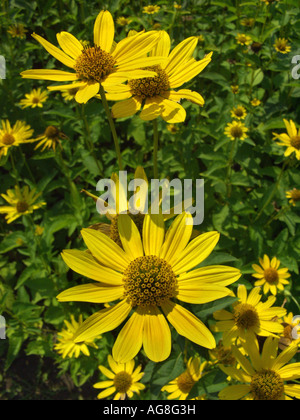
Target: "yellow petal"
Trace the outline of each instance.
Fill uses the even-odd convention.
[[[26,70],[19,74],[24,78],[37,79],[55,81],[71,81],[75,80],[77,81],[78,79],[75,73],[72,73],[58,70],[46,69],[35,69],[31,70]]]
[[[88,84],[84,86],[78,90],[75,96],[75,100],[79,103],[85,103],[90,99],[96,95],[99,91],[100,86],[99,83],[94,83],[92,84]]]
[[[178,103],[168,99],[164,99],[161,103],[163,107],[162,114],[161,114],[163,119],[168,123],[180,123],[186,120],[186,112],[184,108],[179,104]]]
[[[125,38],[118,43],[112,54],[116,60],[118,65],[120,65],[124,62],[128,62],[129,60],[133,60],[144,57],[149,51],[151,51],[158,41],[160,36],[159,32],[155,31],[150,31],[143,33],[139,33],[133,36]]]
[[[170,76],[174,70],[178,65],[188,60],[192,55],[195,49],[198,42],[198,41],[197,37],[189,37],[183,41],[174,48],[170,54],[168,59],[168,63],[165,67],[165,70]]]
[[[208,329],[197,317],[187,310],[181,306],[172,302],[168,301],[163,304],[162,308],[168,320],[173,326],[179,334],[185,337],[191,341],[203,347],[211,349],[216,347],[216,343],[214,338],[212,334]]]
[[[211,52],[203,59],[199,61],[191,60],[188,64],[183,63],[183,64],[178,66],[174,72],[169,78],[169,81],[171,88],[176,88],[189,81],[199,74],[211,61]]]
[[[201,106],[203,106],[205,102],[203,98],[199,93],[192,91],[188,89],[182,89],[176,92],[171,90],[168,96],[168,99],[178,102],[182,99],[186,99],[192,102]]]
[[[199,282],[199,284],[215,283],[222,286],[227,286],[237,281],[241,276],[240,270],[229,266],[216,265],[214,266],[209,266],[193,270],[188,273],[184,273],[178,278],[178,282],[185,283],[186,280],[189,281],[193,280]]]
[[[135,224],[130,216],[126,214],[120,214],[118,217],[118,226],[119,234],[124,250],[131,260],[141,257],[144,255],[142,242],[140,234]]]
[[[152,255],[159,256],[161,248],[163,243],[164,237],[164,222],[162,214],[146,214],[144,219],[143,228],[143,243],[145,255]]]
[[[98,15],[95,22],[94,27],[94,44],[98,46],[103,50],[109,53],[112,48],[114,37],[114,31],[115,31],[113,18],[109,11],[102,10]]]
[[[104,287],[96,283],[86,284],[73,287],[61,293],[57,297],[58,301],[62,302],[71,301],[83,302],[100,303],[107,303],[122,298],[124,291],[123,286],[114,286],[116,287],[108,286]]]
[[[157,97],[153,97],[151,98],[147,98],[144,105],[143,109],[139,115],[142,120],[146,121],[150,121],[160,116],[163,110],[163,106],[161,105],[163,98]]]
[[[160,38],[159,40],[152,50],[150,54],[151,56],[155,56],[168,57],[170,50],[171,42],[169,34],[165,31],[160,31]],[[161,67],[164,68],[166,64],[167,64],[169,60],[164,63],[161,64]]]
[[[62,51],[58,48],[53,45],[42,37],[34,33],[33,32],[32,37],[35,39],[54,57],[67,66],[73,68],[75,63],[75,61]]]
[[[82,44],[78,41],[76,37],[75,38],[72,34],[63,31],[57,34],[57,39],[60,46],[64,51],[65,53],[69,55],[74,59],[76,60],[82,53],[83,49],[84,49]]]
[[[178,284],[178,292],[176,298],[187,303],[202,304],[217,300],[227,296],[230,294],[230,290],[225,287],[213,284],[210,285],[206,284],[200,284],[196,281],[189,281],[191,282],[186,281]]]
[[[133,98],[114,104],[111,110],[113,118],[125,118],[134,115],[141,107],[141,100],[138,98]]]

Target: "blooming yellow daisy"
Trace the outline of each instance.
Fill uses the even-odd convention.
[[[251,105],[255,107],[259,106],[261,103],[261,101],[259,99],[255,98],[252,100],[251,101]]]
[[[260,0],[262,1],[268,5],[275,3],[276,1],[280,1],[278,0]]]
[[[28,185],[21,189],[16,185],[14,190],[8,189],[5,194],[0,194],[9,204],[9,206],[0,206],[0,214],[6,213],[5,218],[8,224],[12,222],[18,218],[22,216],[30,213],[46,204],[45,202],[40,202],[36,203],[37,199],[40,197],[41,193],[36,194],[36,190],[34,189],[30,191]]]
[[[57,144],[61,147],[60,139],[65,139],[66,135],[60,131],[57,127],[53,126],[48,126],[43,134],[37,137],[36,140],[40,142],[35,146],[35,150],[41,147],[43,152],[46,149],[52,148],[55,152]]]
[[[142,366],[140,364],[134,371],[135,365],[134,359],[124,363],[119,363],[115,361],[111,355],[108,355],[108,363],[111,369],[111,371],[104,366],[98,366],[103,375],[107,377],[108,380],[96,383],[92,386],[97,389],[106,389],[100,392],[97,397],[99,399],[105,398],[116,392],[113,400],[123,400],[127,397],[131,399],[134,393],[138,394],[145,389],[145,385],[139,382],[144,374],[141,370]]]
[[[289,200],[289,203],[293,205],[294,206],[296,206],[296,204],[299,200],[300,202],[300,190],[295,188],[294,188],[291,190],[286,192],[286,198],[290,199]]]
[[[130,25],[129,24],[133,21],[130,19],[122,16],[118,18],[117,19],[117,23],[122,26]]]
[[[288,40],[284,38],[279,38],[275,40],[274,47],[276,51],[280,53],[285,54],[289,53],[291,51],[291,47],[292,46],[288,45]]]
[[[255,21],[255,19],[253,18],[246,17],[242,19],[241,22],[242,25],[248,27],[252,27],[254,25]]]
[[[211,60],[212,53],[206,55],[204,59],[196,61],[192,56],[198,42],[197,37],[190,37],[180,43],[170,52],[170,38],[166,31],[160,31],[161,37],[156,47],[151,52],[151,57],[160,56],[165,57],[165,62],[159,65],[149,67],[148,70],[156,71],[157,76],[153,78],[144,78],[137,80],[129,80],[127,85],[111,88],[107,87],[107,99],[119,101],[121,98],[126,100],[114,104],[112,108],[112,114],[114,118],[118,118],[129,117],[142,109],[139,115],[141,119],[148,121],[156,118],[160,115],[167,123],[176,123],[183,122],[186,117],[186,111],[179,103],[181,99],[186,99],[201,106],[204,106],[204,98],[198,93],[185,88],[178,91],[172,90],[179,87],[193,78],[197,75],[208,65]]]
[[[255,286],[263,286],[263,291],[266,295],[270,290],[273,295],[277,295],[277,290],[284,291],[284,285],[290,284],[286,279],[291,276],[288,272],[288,268],[283,268],[279,269],[280,262],[275,256],[270,262],[270,258],[266,255],[262,258],[258,258],[261,265],[253,264],[252,267],[257,272],[251,276],[260,279],[255,282]]]
[[[207,365],[206,361],[201,363],[200,357],[191,357],[188,361],[186,370],[175,379],[171,381],[161,389],[162,392],[165,391],[169,393],[167,399],[171,400],[176,399],[182,400],[186,400],[189,394],[193,387],[200,379],[203,375],[204,370]]]
[[[156,72],[139,69],[143,65],[155,65],[161,63],[161,57],[145,57],[145,54],[155,46],[159,37],[159,32],[153,31],[138,34],[125,38],[115,45],[114,40],[114,23],[111,14],[107,11],[101,11],[97,17],[94,26],[94,47],[84,47],[81,42],[68,32],[61,32],[57,34],[57,39],[61,49],[56,47],[40,36],[34,33],[32,35],[48,52],[65,65],[72,68],[75,72],[67,72],[59,70],[45,69],[36,69],[23,71],[21,75],[25,78],[38,79],[56,81],[72,81],[77,83],[48,87],[49,90],[65,90],[78,88],[75,98],[78,103],[85,103],[99,93],[100,85],[106,88],[122,83],[129,79],[155,76]]]
[[[237,369],[229,367],[222,367],[232,379],[241,383],[240,385],[231,385],[222,390],[219,394],[220,400],[237,400],[241,399],[245,400],[290,400],[294,398],[300,399],[300,385],[291,383],[291,381],[300,378],[300,363],[288,364],[297,352],[297,347],[294,345],[289,347],[278,355],[278,338],[268,337],[260,354],[258,342],[250,340],[244,341],[243,345],[249,358],[245,356],[236,348],[233,349],[235,356],[239,362],[241,369]]]
[[[231,110],[231,114],[232,118],[235,118],[239,120],[245,119],[247,115],[247,113],[246,108],[240,105]]]
[[[241,45],[250,45],[252,43],[252,39],[249,35],[243,34],[238,33],[236,37],[237,43]]]
[[[285,156],[289,156],[293,153],[295,153],[297,159],[300,160],[300,128],[299,128],[298,132],[295,124],[292,120],[288,121],[285,119],[283,120],[287,130],[287,133],[278,134],[274,133],[272,134],[276,137],[273,138],[276,140],[280,140],[280,141],[279,145],[287,147],[287,148],[284,154]]]
[[[75,99],[76,94],[78,90],[79,89],[75,87],[67,90],[62,91],[62,96],[66,101],[70,101]]]
[[[225,310],[216,311],[213,316],[218,321],[212,329],[217,332],[223,332],[223,343],[227,348],[238,338],[245,338],[246,333],[254,342],[256,335],[265,337],[283,333],[283,326],[278,322],[273,320],[274,317],[283,317],[286,313],[286,309],[279,307],[272,307],[276,300],[275,296],[269,297],[265,303],[261,302],[262,295],[260,294],[261,288],[257,287],[253,288],[248,297],[245,285],[239,285],[237,293],[238,301],[234,303],[232,312]]]
[[[23,39],[26,37],[26,33],[28,32],[24,25],[20,23],[18,23],[14,25],[11,25],[7,31],[13,38],[18,38]]]
[[[243,140],[247,137],[247,133],[248,129],[245,125],[245,124],[239,121],[232,121],[232,123],[228,123],[225,129],[225,135],[231,139],[232,141],[237,139],[242,140]]]
[[[47,92],[41,90],[41,88],[37,88],[39,89],[33,89],[29,94],[25,94],[25,99],[20,99],[20,104],[23,109],[29,107],[33,108],[38,107],[42,108],[43,107],[43,103],[47,100],[48,96]]]
[[[239,91],[239,86],[237,85],[231,85],[231,89],[234,94],[237,94]]]
[[[0,157],[4,155],[5,157],[7,154],[9,149],[14,146],[18,146],[23,143],[28,143],[37,141],[31,138],[33,131],[29,125],[22,121],[17,121],[12,127],[8,120],[1,120],[2,127],[0,129]]]
[[[146,214],[144,219],[142,239],[137,227],[128,214],[121,214],[118,218],[118,227],[123,249],[101,232],[91,229],[82,229],[82,237],[90,252],[75,250],[65,250],[61,255],[69,267],[80,274],[98,281],[97,283],[76,286],[61,293],[57,297],[59,301],[84,301],[98,303],[105,303],[121,300],[112,306],[95,313],[86,320],[77,333],[76,341],[81,341],[117,328],[128,316],[134,310],[130,318],[120,331],[112,350],[113,357],[117,362],[124,363],[134,358],[142,346],[148,358],[156,362],[164,360],[171,354],[171,334],[167,319],[179,334],[203,347],[215,348],[215,340],[211,332],[195,315],[173,300],[175,298],[183,302],[200,304],[217,300],[232,293],[226,286],[237,281],[241,274],[238,269],[224,266],[210,266],[190,271],[211,254],[219,239],[219,232],[207,232],[190,241],[193,228],[191,214],[184,213],[176,217],[165,235],[163,215]]]
[[[160,6],[154,5],[149,5],[144,7],[143,8],[143,13],[149,14],[153,14],[157,13],[160,9]]]
[[[282,350],[289,346],[293,343],[298,346],[300,345],[300,318],[298,317],[294,317],[293,313],[291,311],[287,316],[283,317],[282,324],[284,328],[284,331],[279,341],[279,348]]]
[[[70,317],[71,322],[64,320],[66,328],[59,332],[58,337],[58,343],[53,348],[60,354],[61,354],[63,359],[67,357],[71,358],[73,357],[78,358],[81,352],[86,356],[90,356],[90,351],[89,353],[88,345],[98,350],[98,346],[94,342],[94,340],[87,340],[77,344],[74,340],[74,336],[76,332],[83,322],[82,314],[79,316],[79,320],[77,322],[72,314]]]

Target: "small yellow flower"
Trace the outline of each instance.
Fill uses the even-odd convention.
[[[252,100],[251,101],[251,105],[255,107],[259,106],[261,103],[261,101],[259,99],[255,98]]]
[[[239,140],[243,140],[248,137],[247,136],[248,128],[242,122],[238,121],[233,121],[232,123],[228,123],[225,129],[225,135],[231,139],[232,140],[241,139]]]
[[[40,197],[41,193],[36,194],[36,190],[34,189],[30,191],[28,185],[21,189],[16,185],[14,190],[7,190],[5,194],[0,194],[9,204],[9,206],[0,206],[0,213],[6,213],[5,218],[8,224],[9,224],[18,218],[22,216],[30,213],[46,204],[45,202],[40,202],[36,203],[37,199]]]
[[[191,357],[188,361],[186,370],[180,375],[175,379],[171,381],[161,389],[162,392],[165,391],[169,393],[167,399],[171,400],[176,399],[182,400],[186,400],[189,394],[193,387],[200,379],[203,375],[204,370],[207,365],[206,361],[202,363],[200,357]]]
[[[197,36],[198,41],[199,43],[203,43],[205,39],[203,35],[201,34]]]
[[[277,317],[280,318],[286,315],[286,309],[279,307],[272,307],[276,300],[276,296],[270,296],[266,302],[261,302],[262,295],[260,293],[262,288],[258,287],[253,288],[248,296],[245,285],[239,285],[237,293],[238,301],[234,303],[232,313],[228,310],[222,310],[216,311],[213,315],[217,322],[212,328],[214,332],[223,332],[223,342],[224,346],[229,347],[239,338],[245,339],[247,334],[248,339],[254,342],[256,339],[256,335],[264,337],[273,336],[276,334],[282,334],[284,327],[278,322],[272,320]]]
[[[173,134],[176,134],[177,133],[179,129],[177,125],[173,124],[167,124],[167,126],[166,126],[168,131]]]
[[[295,318],[292,312],[291,311],[288,315],[283,318],[282,323],[284,330],[283,334],[280,338],[279,343],[279,347],[282,351],[283,350],[287,347],[293,344],[293,343],[298,346],[300,345],[300,319],[295,320]]]
[[[157,13],[160,9],[160,6],[154,5],[149,5],[144,7],[143,8],[143,13],[149,14],[153,14]]]
[[[26,33],[28,32],[23,24],[17,23],[19,24],[11,25],[7,31],[13,38],[18,38],[23,39],[26,37]]]
[[[223,367],[223,371],[227,373],[233,380],[235,385],[230,385],[222,390],[219,394],[220,400],[286,400],[299,399],[300,395],[300,385],[291,382],[300,378],[300,372],[299,363],[288,364],[290,360],[294,357],[297,351],[297,346],[295,345],[289,347],[282,352],[278,354],[278,338],[268,337],[263,346],[262,352],[260,351],[258,343],[255,341],[247,340],[242,344],[248,357],[242,354],[237,348],[232,349],[242,369],[229,368]]]
[[[278,0],[260,0],[262,1],[268,5],[273,4],[277,1],[280,1]]]
[[[78,90],[78,87],[74,87],[73,89],[72,87],[69,89],[65,89],[67,90],[62,91],[62,95],[65,100],[68,101],[75,100],[75,97]],[[72,86],[71,84],[70,86]]]
[[[234,94],[237,94],[239,91],[239,86],[237,85],[231,85],[231,89]]]
[[[296,206],[296,202],[300,201],[300,190],[295,188],[292,189],[294,190],[287,191],[286,194],[286,198],[290,199],[289,200],[289,203],[293,205],[294,206]]]
[[[57,144],[61,147],[60,139],[65,139],[66,135],[60,131],[57,127],[53,126],[48,126],[43,134],[37,137],[36,140],[40,142],[36,145],[35,150],[39,148],[39,147],[43,147],[41,151],[43,151],[46,149],[52,148],[55,152]]]
[[[145,385],[139,382],[144,374],[141,370],[142,366],[140,364],[134,371],[135,363],[133,359],[125,363],[117,363],[110,354],[108,357],[108,363],[111,369],[111,371],[104,366],[98,366],[103,375],[109,379],[95,384],[92,386],[97,389],[106,389],[98,394],[97,399],[103,399],[115,393],[114,400],[123,400],[127,397],[132,398],[134,393],[138,394],[145,389]]]
[[[266,255],[262,258],[258,258],[261,265],[253,264],[252,266],[256,273],[251,276],[260,279],[255,282],[255,286],[263,286],[263,291],[266,295],[270,290],[274,297],[277,293],[277,290],[284,291],[284,285],[290,284],[286,279],[290,277],[290,275],[287,268],[283,268],[279,269],[280,262],[275,256],[270,262],[270,258]]]
[[[250,45],[252,42],[252,38],[248,35],[244,34],[240,34],[240,32],[236,37],[237,43],[241,45]]]
[[[34,142],[37,141],[31,138],[33,131],[29,125],[22,121],[17,120],[13,127],[8,120],[1,120],[2,126],[0,129],[0,157],[4,155],[5,156],[7,155],[8,151],[11,147],[18,146],[21,144]]]
[[[287,130],[287,133],[278,134],[274,133],[272,134],[276,137],[274,137],[274,140],[280,140],[280,144],[278,145],[287,147],[287,148],[284,154],[287,157],[291,155],[293,153],[295,153],[297,161],[298,160],[300,160],[300,127],[298,131],[295,124],[291,119],[289,122],[285,119],[283,120]]]
[[[64,320],[66,328],[61,331],[58,335],[58,343],[53,348],[60,354],[61,354],[63,359],[67,357],[72,358],[74,355],[77,359],[82,351],[82,353],[87,356],[91,356],[89,351],[88,346],[98,349],[98,346],[94,343],[94,339],[84,341],[80,343],[76,343],[73,338],[76,332],[83,322],[82,315],[79,316],[79,320],[77,322],[72,314],[71,317],[71,322]]]
[[[247,18],[243,18],[241,21],[241,24],[244,26],[248,27],[252,27],[254,25],[255,21],[255,19],[254,18],[250,18],[246,17]]]
[[[23,109],[29,107],[33,108],[38,107],[42,108],[43,107],[43,103],[47,100],[48,96],[48,93],[44,91],[41,91],[41,87],[37,89],[33,89],[29,94],[25,94],[25,99],[20,100],[20,104]]]
[[[288,40],[284,38],[279,38],[275,40],[274,46],[275,50],[280,53],[285,54],[289,53],[291,51],[291,47],[292,46],[288,45]]]
[[[178,2],[174,2],[173,5],[175,9],[180,9],[183,7],[180,5],[176,3]]]
[[[239,120],[245,119],[247,115],[247,112],[244,106],[239,105],[231,111],[231,114],[232,118],[235,118]]]
[[[118,18],[117,19],[117,24],[122,25],[120,26],[125,26],[130,24],[132,21],[133,20],[122,16]]]
[[[214,364],[218,363],[227,366],[236,366],[237,362],[235,357],[232,352],[232,348],[231,346],[227,347],[225,347],[222,341],[223,340],[220,340],[217,345],[216,349],[209,350],[209,355],[212,362]]]
[[[43,234],[44,230],[44,228],[42,226],[38,225],[37,225],[35,229],[35,235],[37,236],[41,236]]]

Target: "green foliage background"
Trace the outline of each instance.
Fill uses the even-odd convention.
[[[155,23],[170,34],[173,47],[187,37],[203,35],[204,41],[198,43],[195,58],[200,59],[213,50],[213,60],[206,69],[184,87],[202,93],[206,105],[202,108],[187,101],[181,103],[187,110],[187,121],[177,125],[176,133],[171,133],[162,119],[158,120],[160,146],[158,160],[160,177],[205,179],[205,217],[199,231],[219,230],[221,239],[215,252],[206,260],[205,264],[229,264],[241,269],[244,275],[240,281],[250,289],[253,285],[252,264],[265,254],[276,256],[292,275],[290,284],[277,300],[278,307],[287,299],[286,308],[295,314],[300,314],[299,304],[300,206],[290,207],[284,193],[294,187],[300,189],[299,162],[293,157],[287,170],[281,173],[284,160],[284,149],[274,143],[272,132],[285,132],[283,118],[300,121],[300,81],[291,77],[291,58],[299,52],[300,14],[298,0],[286,0],[267,7],[262,1],[221,1],[205,0],[183,1],[181,9],[176,10],[171,1],[157,1],[161,11],[153,15],[142,14],[142,8],[148,2],[123,0],[105,1],[46,0],[42,1],[2,0],[0,54],[5,57],[7,69],[6,79],[0,82],[1,119],[26,121],[34,130],[34,136],[42,134],[47,126],[56,125],[68,138],[62,141],[62,152],[34,150],[34,144],[23,145],[13,150],[17,173],[13,170],[9,157],[0,159],[1,193],[15,186],[17,177],[21,184],[37,188],[47,205],[45,209],[38,210],[29,218],[24,216],[9,226],[0,217],[0,312],[7,320],[7,340],[0,340],[0,399],[95,399],[97,394],[91,385],[99,380],[98,365],[105,363],[118,331],[108,333],[97,343],[100,350],[91,349],[91,358],[63,359],[53,351],[53,343],[65,320],[83,313],[84,319],[100,307],[81,303],[59,304],[56,299],[58,292],[86,281],[66,267],[59,254],[65,248],[83,248],[80,229],[105,220],[96,212],[94,201],[79,192],[84,189],[96,194],[95,187],[99,178],[109,178],[118,169],[110,130],[100,101],[94,98],[85,105],[65,101],[59,92],[50,94],[43,108],[22,110],[18,103],[33,88],[46,89],[47,82],[22,79],[19,72],[33,68],[63,68],[29,35],[35,32],[56,45],[56,33],[64,30],[72,33],[79,39],[92,41],[94,20],[101,9],[108,9],[116,21],[119,16],[130,17],[131,23],[124,27],[116,24],[116,40],[124,39],[129,29],[150,30]],[[150,180],[152,176],[152,125],[135,117],[116,121],[124,165],[132,177],[136,167],[142,164]],[[166,399],[159,389],[184,370],[183,353],[186,349],[185,340],[174,332],[172,356],[166,361],[156,364],[139,355],[145,373],[143,380],[148,390],[137,399]],[[245,123],[249,130],[248,138],[232,150],[232,143],[224,134],[225,127],[231,120],[230,110],[237,105],[243,105],[248,113]],[[226,376],[215,368],[196,385],[193,396],[203,393],[213,400],[226,384]],[[193,307],[193,312],[210,326],[213,311],[232,304],[232,297],[214,303]],[[253,40],[264,44],[257,54],[249,47],[238,45],[235,38],[238,33],[248,33]],[[293,50],[288,54],[278,54],[272,45],[277,37],[288,38]],[[13,38],[6,31],[14,23],[23,23],[28,31],[25,39]],[[204,358],[209,358],[207,352],[190,342],[188,354],[198,353]],[[256,20],[252,29],[241,25],[241,20],[250,16]],[[254,108],[249,101],[257,97],[263,104]],[[45,228],[41,237],[35,234],[36,224]],[[239,94],[232,94],[231,85],[239,85]],[[1,198],[0,206],[6,202]]]

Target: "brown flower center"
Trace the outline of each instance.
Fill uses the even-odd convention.
[[[255,374],[252,378],[250,389],[254,400],[279,400],[282,396],[284,392],[284,384],[279,374],[269,369],[263,369],[262,371]]]
[[[186,394],[188,394],[189,393],[196,382],[193,379],[191,375],[188,371],[184,371],[177,379],[177,385],[180,391]]]
[[[168,76],[164,70],[158,65],[144,68],[144,70],[155,71],[158,75],[154,77],[148,77],[134,80],[130,80],[128,83],[131,88],[132,94],[133,96],[137,96],[143,99],[148,98],[155,97],[153,96],[161,95],[170,89],[170,86]]]
[[[116,374],[113,381],[114,383],[114,385],[117,391],[118,392],[122,394],[128,392],[132,384],[132,378],[130,374],[124,371],[123,371]]]
[[[300,201],[300,190],[294,189],[291,192],[291,199],[293,199],[293,201]]]
[[[78,57],[75,63],[74,68],[79,78],[87,82],[95,83],[96,82],[100,83],[104,81],[108,75],[112,73],[115,65],[115,60],[111,54],[103,50],[98,46],[90,47],[82,49],[82,54]]]
[[[243,131],[241,127],[239,126],[233,126],[230,131],[233,138],[234,136],[235,140],[237,138],[241,138],[243,135]]]
[[[23,213],[27,211],[29,207],[28,203],[24,201],[19,201],[16,206],[16,207],[18,213]]]
[[[151,256],[147,256],[139,257],[132,261],[124,273],[123,281],[124,283],[124,296],[128,298],[132,306],[139,306],[160,305],[170,298],[175,296],[176,292],[177,279],[170,265],[166,261],[155,256]]]
[[[45,131],[44,135],[48,138],[50,139],[54,139],[58,137],[59,135],[59,131],[57,127],[53,126],[48,126]]]
[[[14,136],[8,133],[5,133],[2,138],[1,141],[2,143],[6,145],[10,145],[14,143],[15,141],[15,140]]]
[[[255,327],[259,325],[259,317],[257,312],[254,306],[244,303],[246,304],[239,304],[235,307],[234,312],[234,318],[235,322],[238,327],[243,329],[247,329]]]
[[[300,136],[296,135],[298,136],[295,136],[291,137],[291,146],[298,150],[300,150]]]
[[[279,278],[277,270],[271,267],[265,270],[264,271],[264,277],[267,282],[271,284],[273,284],[277,282]]]

